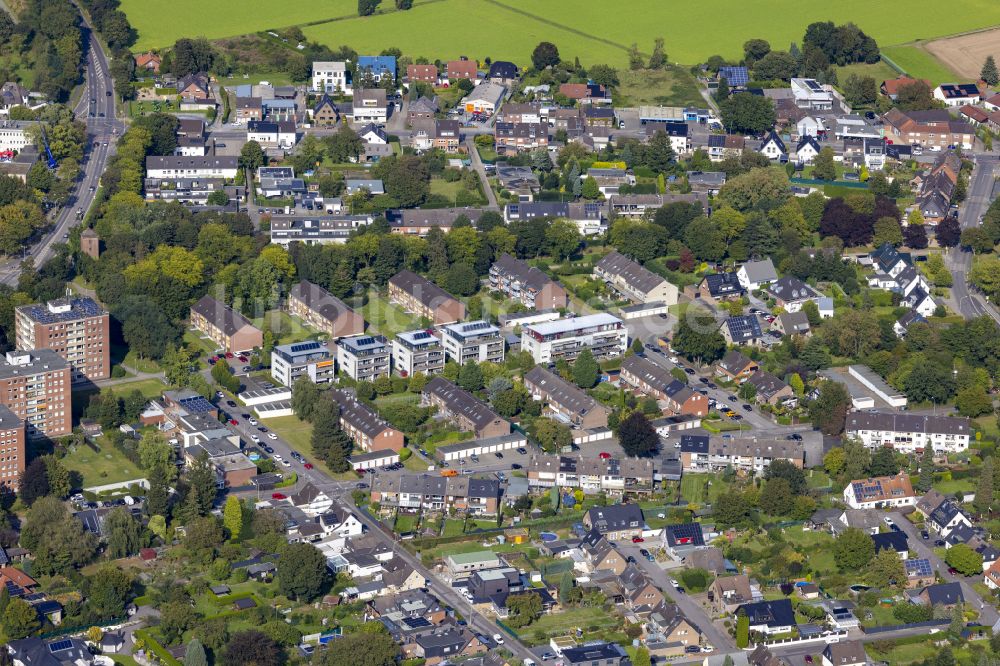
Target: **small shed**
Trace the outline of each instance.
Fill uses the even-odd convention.
[[[218,585],[210,586],[210,590],[215,596],[219,597],[224,596],[230,594],[231,590],[230,586],[223,584]]]
[[[147,547],[140,549],[139,554],[140,559],[144,561],[151,561],[156,559],[157,553],[155,549]]]
[[[246,598],[237,599],[234,603],[234,608],[237,610],[248,610],[257,607],[257,605],[253,598],[248,597]]]

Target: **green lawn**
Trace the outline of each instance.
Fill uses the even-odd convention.
[[[538,644],[546,642],[548,638],[556,636],[573,635],[578,627],[587,633],[606,633],[620,628],[621,622],[617,616],[600,607],[578,607],[543,615],[529,626],[522,629],[519,633],[519,637],[531,644]],[[545,640],[536,640],[543,634]]]
[[[681,496],[690,503],[699,505],[713,503],[727,490],[728,486],[718,475],[710,474],[685,474],[681,481]]]
[[[464,192],[476,196],[480,196],[481,203],[486,203],[482,198],[478,192],[471,191],[464,187],[461,179],[450,183],[442,178],[432,178],[430,184],[430,193],[446,197],[452,205],[456,205],[456,198],[458,194]]]
[[[419,319],[407,313],[395,305],[389,303],[387,299],[373,290],[369,293],[368,303],[359,312],[371,326],[370,332],[377,332],[391,339],[398,333],[419,328],[420,324]]]
[[[455,519],[446,519],[442,536],[448,537],[461,535],[464,531],[464,521]]]
[[[957,492],[973,492],[976,488],[977,481],[973,478],[965,478],[963,479],[958,479],[936,480],[933,485],[934,488],[943,494],[948,495],[953,495]]]
[[[61,461],[68,470],[78,472],[83,476],[83,487],[96,486],[142,478],[145,476],[145,472],[129,461],[105,438],[101,436],[96,443],[100,450],[96,452],[88,446],[82,445],[69,452]]]
[[[928,79],[933,86],[943,82],[954,81],[959,77],[927,51],[918,42],[899,46],[883,47],[881,50],[884,55],[888,57],[912,77]]]
[[[899,73],[884,61],[880,61],[873,64],[859,63],[836,67],[838,81],[842,87],[851,74],[855,74],[859,76],[869,76],[875,79],[876,83],[880,84],[883,80],[896,78]]]
[[[169,387],[157,378],[130,381],[124,381],[109,387],[112,392],[119,396],[123,396],[137,389],[144,396],[151,399],[159,397]],[[74,421],[78,420],[84,412],[89,404],[92,395],[99,393],[99,389],[88,387],[81,390],[74,390],[72,410]]]
[[[281,311],[274,310],[265,313],[264,317],[259,317],[252,320],[253,324],[262,330],[271,330],[278,344],[286,344],[317,338],[317,332],[303,325],[301,321]]]
[[[694,77],[684,68],[677,66],[671,66],[662,70],[649,70],[623,71],[619,73],[620,85],[615,95],[615,106],[659,105],[674,106],[699,106],[705,103],[699,92],[698,84]]]
[[[412,532],[417,528],[418,515],[403,514],[399,514],[396,518],[394,526],[394,530],[398,533]]]

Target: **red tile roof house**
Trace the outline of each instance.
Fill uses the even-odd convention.
[[[150,71],[158,74],[162,63],[161,57],[157,54],[150,52],[135,55],[136,68],[140,70]]]
[[[895,101],[898,95],[899,89],[905,86],[920,82],[924,83],[930,91],[933,88],[928,80],[924,79],[919,80],[904,76],[900,76],[895,79],[883,81],[881,85],[881,93]]]
[[[434,65],[426,65],[412,64],[407,66],[407,79],[410,84],[420,82],[432,85],[437,85],[438,81],[438,68]]]
[[[977,126],[988,121],[989,115],[982,109],[968,104],[961,107],[959,111],[962,118]]]
[[[472,60],[455,60],[447,62],[446,72],[446,76],[450,84],[454,84],[461,79],[467,79],[474,83],[478,80],[478,66],[476,61]]]

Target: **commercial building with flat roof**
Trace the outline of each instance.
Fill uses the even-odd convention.
[[[535,366],[524,375],[524,385],[534,399],[544,402],[558,420],[562,420],[575,427],[589,428],[607,425],[609,410],[581,389],[542,366]]]
[[[392,347],[393,367],[396,373],[403,377],[408,377],[418,372],[428,375],[434,375],[443,370],[445,362],[445,353],[441,340],[430,331],[420,329],[399,333],[392,341]]]
[[[336,344],[337,350],[337,363],[341,371],[356,381],[373,381],[382,376],[390,376],[390,355],[389,348],[386,338],[382,336],[363,335],[340,339]]]
[[[442,327],[441,332],[444,349],[448,356],[461,366],[470,361],[502,363],[504,359],[504,340],[499,328],[483,320],[457,323]]]
[[[848,414],[845,426],[845,435],[859,439],[869,448],[888,446],[904,453],[913,453],[931,446],[935,452],[958,453],[968,449],[972,427],[969,418],[960,417],[878,411],[858,411]]]
[[[434,326],[464,320],[466,313],[465,305],[453,297],[440,287],[421,276],[408,270],[402,270],[388,281],[388,292],[389,300],[400,305],[403,309],[420,317],[426,317]]]
[[[324,332],[332,339],[363,334],[365,329],[364,319],[341,300],[316,284],[303,280],[290,289],[287,306],[290,313],[304,320],[307,324]]]
[[[626,352],[628,340],[628,334],[623,320],[606,313],[596,314],[563,318],[555,321],[525,326],[522,330],[521,341],[521,350],[529,352],[537,363],[547,364],[561,358],[571,361],[575,359],[583,349],[589,349],[597,360],[618,357]]]
[[[313,383],[320,384],[332,382],[335,374],[335,366],[334,355],[326,345],[318,341],[304,341],[290,344],[276,346],[271,352],[271,374],[274,379],[286,386],[291,387],[301,377],[308,377]]]
[[[72,383],[78,383],[110,378],[110,364],[109,313],[89,297],[77,298],[60,298],[46,303],[19,306],[15,310],[16,348],[24,350],[44,348],[53,350],[70,363]]]
[[[439,376],[429,380],[422,392],[421,404],[438,407],[438,415],[450,421],[461,430],[473,432],[477,438],[487,438],[510,434],[511,430],[511,423],[501,417],[483,402],[446,379]]]
[[[65,436],[72,432],[71,376],[70,365],[66,360],[50,349],[37,349],[28,351],[9,351],[0,362],[0,404],[8,408],[19,419],[25,422],[25,435],[28,439]]]
[[[905,395],[889,386],[880,376],[867,366],[854,364],[848,367],[848,371],[849,375],[856,379],[863,385],[892,407],[905,407],[907,403],[907,399]]]

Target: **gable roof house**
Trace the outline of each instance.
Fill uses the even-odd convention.
[[[923,79],[916,79],[901,75],[896,78],[882,81],[880,88],[881,93],[896,102],[900,88],[918,83],[922,83],[926,86],[928,90],[934,90],[929,80]]]
[[[807,337],[810,335],[810,325],[806,313],[800,311],[792,313],[787,312],[779,315],[774,324],[774,328],[783,335],[801,335]]]
[[[759,365],[754,361],[737,350],[730,350],[725,355],[716,365],[716,375],[723,377],[731,381],[737,381],[741,383],[759,369]]]
[[[755,346],[762,343],[764,335],[760,325],[760,321],[756,315],[729,316],[724,322],[721,328],[721,332],[727,343],[733,345]]]
[[[569,422],[574,427],[586,429],[606,426],[609,413],[608,408],[574,385],[544,367],[539,365],[534,367],[524,375],[524,385],[532,397],[545,403],[559,421]]]
[[[390,450],[399,452],[404,444],[404,434],[392,426],[367,405],[361,402],[350,392],[344,389],[329,390],[330,399],[338,405],[340,413],[339,422],[343,430],[348,434],[358,447],[368,452]]]
[[[942,538],[948,538],[953,531],[962,528],[972,528],[974,524],[971,518],[966,514],[954,499],[946,499],[933,509],[927,517],[925,524],[930,531]]]
[[[514,63],[507,61],[492,61],[486,78],[491,82],[503,85],[509,85],[517,81],[519,77],[517,67]]]
[[[732,300],[741,297],[745,291],[736,272],[712,273],[703,277],[700,283],[696,285],[689,285],[684,288],[685,295],[692,300],[702,302],[712,306],[716,306],[719,302]]]
[[[744,604],[737,608],[736,614],[744,613],[750,621],[750,631],[756,631],[769,635],[788,633],[797,625],[790,599],[785,598],[781,599]]]
[[[755,402],[764,403],[774,406],[793,399],[795,395],[790,385],[777,377],[763,370],[758,370],[745,381],[756,388]]]
[[[823,666],[867,666],[868,660],[863,641],[855,640],[850,640],[827,644],[822,653],[822,662]]]
[[[759,589],[755,590],[748,576],[741,574],[733,576],[725,576],[717,578],[709,587],[716,610],[720,612],[732,613],[740,606],[762,599]]]
[[[528,308],[534,310],[565,308],[569,302],[566,291],[559,282],[552,279],[541,270],[504,252],[492,265],[489,272],[490,288],[499,291]]]
[[[263,332],[257,328],[244,316],[223,303],[206,294],[190,308],[190,324],[211,339],[214,343],[228,352],[249,351],[263,346]]]
[[[952,608],[957,604],[965,602],[964,595],[960,582],[945,583],[930,585],[922,589],[918,594],[911,598],[924,605],[937,606],[941,606],[947,608]]]
[[[388,285],[388,293],[390,301],[400,304],[404,309],[415,314],[419,317],[427,317],[435,326],[463,320],[466,314],[464,304],[427,279],[409,270],[403,270],[390,279]]]
[[[201,72],[197,73],[192,73],[178,79],[176,86],[177,94],[183,99],[189,101],[201,101],[211,98],[210,81],[208,74]]]
[[[974,128],[966,122],[953,119],[946,109],[935,109],[923,111],[905,111],[893,107],[883,117],[887,138],[894,139],[896,143],[903,143],[907,145],[936,146],[943,149],[950,145],[959,145],[965,150],[971,149],[975,134]]]
[[[800,164],[811,164],[819,154],[822,148],[816,138],[812,136],[806,135],[801,138],[796,145],[795,154],[796,161]]]
[[[480,439],[510,434],[511,426],[510,422],[500,416],[476,397],[442,377],[436,376],[426,384],[421,394],[421,404],[438,407],[438,415],[451,421],[463,431],[471,431]]]
[[[897,554],[901,560],[906,560],[909,554],[908,539],[905,533],[900,531],[892,531],[876,534],[871,537],[874,543],[876,556],[881,550],[888,550]]]
[[[779,135],[772,129],[768,135],[760,145],[758,152],[762,154],[772,161],[776,160],[783,163],[788,161],[788,151],[786,145]]]
[[[667,549],[673,557],[683,557],[693,550],[705,547],[704,532],[700,523],[692,522],[664,526],[663,538]]]
[[[620,375],[620,380],[639,391],[666,402],[666,408],[676,414],[690,414],[704,417],[708,412],[708,397],[698,393],[676,378],[663,366],[637,355],[632,355],[623,359]]]
[[[342,301],[320,286],[307,281],[302,280],[291,288],[286,304],[290,314],[301,318],[309,325],[327,334],[330,338],[335,340],[341,337],[347,337],[363,334],[365,327],[365,322],[362,316],[354,311]]]
[[[324,93],[312,109],[312,120],[314,125],[322,127],[332,126],[339,122],[340,116],[340,112],[339,108],[332,98]]]
[[[678,290],[676,286],[617,251],[612,251],[595,264],[593,274],[595,278],[603,281],[614,290],[636,303],[662,302],[670,306],[678,302]]]
[[[947,107],[960,107],[967,104],[977,104],[982,98],[981,92],[977,85],[973,83],[942,83],[933,90],[933,97],[938,100],[942,101]]]
[[[776,281],[767,288],[767,292],[775,299],[776,305],[788,312],[796,312],[800,311],[805,302],[819,298],[820,294],[811,287],[795,277],[787,276]]]
[[[642,511],[638,505],[632,504],[618,504],[602,507],[593,507],[584,515],[583,522],[585,527],[595,530],[610,540],[626,540],[641,535],[645,527],[645,523]]]
[[[587,572],[600,571],[610,571],[616,575],[622,574],[628,564],[625,556],[598,530],[592,529],[581,541],[580,548],[586,556],[585,568]]]
[[[851,508],[858,509],[899,507],[915,506],[917,500],[908,475],[901,471],[898,475],[872,478],[861,480],[852,481],[843,491],[844,502]]]
[[[619,577],[623,596],[627,604],[632,611],[641,615],[648,615],[656,607],[665,601],[663,593],[644,573],[641,569],[634,564],[629,564]]]
[[[757,291],[768,285],[778,279],[777,273],[771,259],[767,258],[762,260],[745,262],[737,271],[737,276],[740,284],[745,290],[752,291]]]
[[[354,123],[369,123],[386,124],[388,116],[388,105],[386,91],[380,87],[370,89],[355,89],[352,103],[353,119]]]

